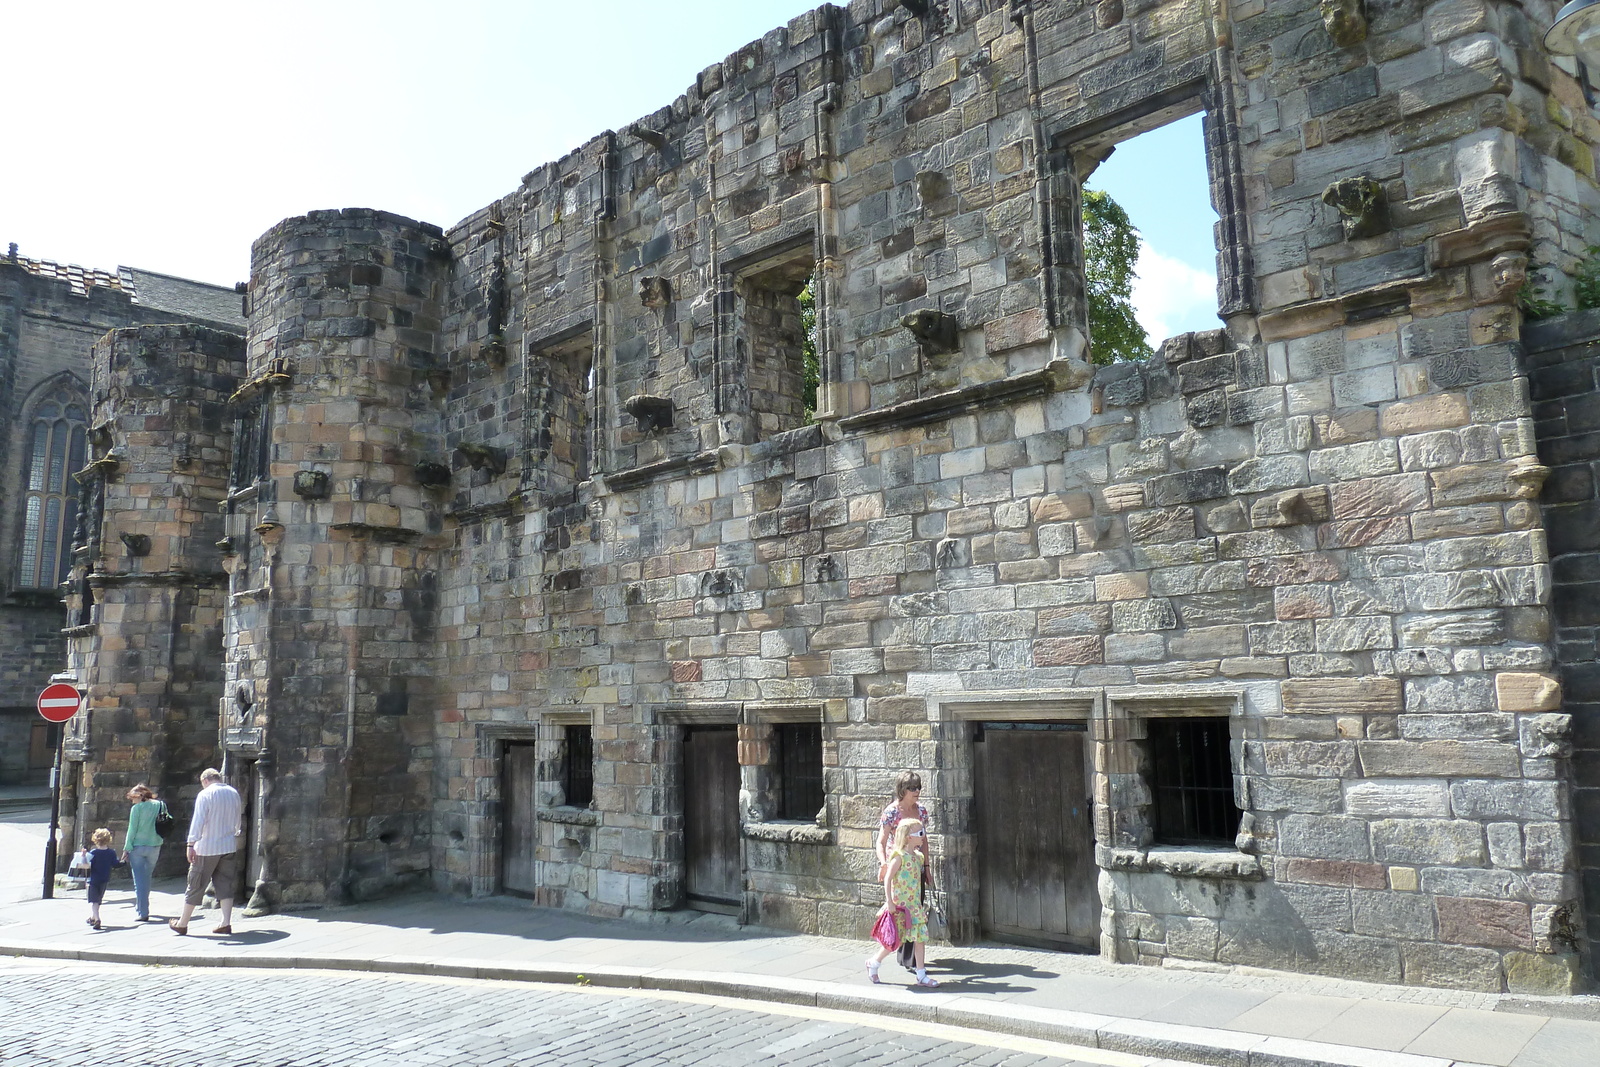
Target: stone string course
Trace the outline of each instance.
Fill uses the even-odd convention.
[[[972,718],[1089,718],[1102,953],[1121,962],[1209,961],[1474,990],[1570,991],[1581,979],[1571,714],[1556,676],[1546,477],[1515,299],[1531,261],[1562,286],[1595,220],[1594,119],[1572,74],[1536,49],[1552,3],[1369,1],[1365,39],[1336,45],[1310,0],[1260,3],[950,0],[920,18],[890,0],[859,0],[804,15],[708,69],[671,105],[529,173],[515,191],[446,231],[373,210],[324,211],[285,221],[256,242],[239,412],[270,413],[266,464],[234,471],[226,518],[229,583],[217,725],[231,762],[258,775],[258,907],[362,898],[419,884],[474,896],[500,890],[503,742],[538,742],[537,899],[597,914],[646,916],[685,899],[683,725],[741,723],[741,914],[749,921],[831,935],[864,934],[880,895],[871,843],[897,771],[922,772],[953,938],[980,934]],[[1118,137],[1205,109],[1225,328],[1166,340],[1148,363],[1093,367],[1081,291],[1078,180]],[[1238,848],[1176,852],[1155,845],[1146,720],[1198,708],[1229,716]],[[825,806],[806,833],[771,824],[771,723],[822,722]],[[594,729],[594,802],[586,814],[560,806],[561,729],[584,721]],[[1388,212],[1376,234],[1351,240],[1323,190],[1355,176],[1375,182]],[[814,422],[800,414],[798,290],[811,277],[821,378]],[[107,606],[77,656],[117,639]]]

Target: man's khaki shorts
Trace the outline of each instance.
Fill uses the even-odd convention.
[[[235,862],[237,852],[217,855],[199,855],[190,863],[184,900],[186,905],[197,906],[202,903],[208,882],[213,886],[218,900],[232,900],[237,892],[237,866]]]

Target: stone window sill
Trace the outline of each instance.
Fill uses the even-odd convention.
[[[600,820],[599,813],[591,809],[566,806],[538,809],[537,818],[542,821],[572,825],[597,826]]]
[[[1111,849],[1101,865],[1108,870],[1157,873],[1198,878],[1259,880],[1265,877],[1265,869],[1258,857],[1226,848],[1213,849],[1168,847],[1157,846],[1147,850],[1131,849]]]
[[[833,844],[833,835],[831,829],[817,826],[812,822],[800,822],[772,821],[743,824],[743,832],[746,837],[757,840],[786,843],[799,843],[821,845]]]

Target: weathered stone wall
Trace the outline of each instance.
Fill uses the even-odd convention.
[[[532,805],[537,899],[603,915],[644,915],[686,900],[686,727],[739,726],[738,910],[746,920],[835,934],[863,934],[879,899],[872,842],[895,772],[920,770],[954,938],[978,936],[981,870],[974,723],[1021,720],[1083,726],[1090,737],[1100,949],[1122,961],[1204,960],[1490,990],[1568,991],[1577,979],[1569,927],[1579,905],[1571,767],[1552,647],[1550,558],[1517,297],[1531,257],[1565,271],[1596,215],[1593,121],[1569,72],[1535,52],[1551,3],[1370,1],[1355,23],[1326,22],[1313,0],[1109,3],[955,0],[918,15],[888,0],[806,14],[708,69],[670,106],[547,165],[448,233],[373,211],[321,212],[280,224],[255,247],[249,367],[237,410],[266,449],[236,456],[228,529],[233,554],[223,729],[230,760],[255,761],[263,783],[259,892],[287,903],[317,903],[417,884],[482,895],[502,888],[509,800]],[[1202,111],[1218,243],[1219,329],[1166,340],[1149,363],[1094,368],[1082,285],[1080,185],[1119,140]],[[1231,846],[1180,847],[1156,837],[1151,722],[1197,714],[1225,718],[1239,833]],[[821,723],[826,801],[815,819],[776,820],[774,727]],[[820,377],[814,422],[798,416],[800,287],[811,279]],[[589,725],[595,742],[593,804],[564,803],[565,730]],[[502,796],[507,742],[537,744],[533,797]]]
[[[1600,346],[1600,315],[1592,311],[1538,323],[1527,330],[1530,376],[1542,458],[1552,471],[1542,493],[1553,569],[1555,645],[1561,673],[1565,713],[1571,716],[1571,735],[1554,734],[1547,743],[1571,752],[1574,784],[1574,825],[1577,841],[1576,861],[1582,880],[1583,915],[1574,917],[1577,933],[1585,937],[1591,974],[1600,937],[1600,675],[1596,667],[1597,616],[1596,581],[1600,579],[1600,495],[1596,489],[1595,466],[1600,428]]]
[[[63,839],[72,842],[99,825],[120,833],[126,828],[128,787],[145,781],[168,801],[175,815],[185,818],[202,769],[220,762],[217,704],[221,695],[223,610],[227,589],[218,546],[231,456],[232,418],[226,401],[238,386],[243,368],[243,340],[235,334],[184,324],[111,331],[93,350],[93,461],[83,476],[90,503],[71,579],[68,671],[87,695],[85,709],[69,723],[64,748],[73,803],[65,809]],[[169,873],[183,870],[182,849],[167,849],[162,860]]]
[[[7,754],[0,766],[0,782],[19,781],[26,771],[30,730],[38,720],[33,701],[66,659],[66,646],[60,632],[65,620],[58,589],[18,589],[18,569],[24,518],[21,504],[26,486],[25,458],[29,452],[30,417],[40,399],[60,387],[87,401],[91,347],[107,330],[141,324],[184,321],[189,317],[171,306],[178,301],[140,300],[119,273],[87,270],[17,257],[13,252],[0,258],[0,454],[15,460],[0,466],[0,748]],[[199,292],[232,300],[225,289],[170,279],[174,286],[168,297],[188,297]],[[31,777],[41,781],[47,772],[35,770]],[[223,314],[212,307],[207,315]]]
[[[458,548],[446,565],[443,636],[455,697],[440,717],[441,885],[487,892],[497,872],[495,739],[529,737],[579,713],[597,728],[596,828],[576,836],[555,817],[545,842],[547,900],[613,914],[668,903],[682,891],[677,722],[726,715],[757,725],[772,706],[806,705],[828,722],[829,850],[750,823],[744,857],[748,916],[811,929],[856,930],[871,908],[870,839],[889,778],[902,765],[929,773],[958,930],[971,934],[976,900],[970,745],[939,709],[952,699],[1087,693],[1102,711],[1098,794],[1106,948],[1123,959],[1200,958],[1479,987],[1547,987],[1571,981],[1559,926],[1573,899],[1564,767],[1536,737],[1551,704],[1547,570],[1530,408],[1519,370],[1513,297],[1531,245],[1592,214],[1593,195],[1563,162],[1592,125],[1551,133],[1546,116],[1505,118],[1561,74],[1536,67],[1517,5],[1373,5],[1366,40],[1341,48],[1308,3],[1238,5],[1223,34],[1202,5],[964,5],[919,20],[892,5],[866,3],[804,17],[707,71],[676,104],[529,175],[521,190],[459,226],[450,433],[541,465],[539,395],[562,342],[593,338],[600,478],[566,498],[528,493],[528,470],[457,476]],[[1219,283],[1230,332],[1173,341],[1150,368],[1116,367],[1088,379],[1075,238],[1077,178],[1114,140],[1194,107],[1206,109],[1214,195],[1222,216]],[[1231,702],[1247,850],[1214,868],[1152,853],[1137,760],[1140,710],[1182,694]],[[822,425],[784,432],[783,410],[760,410],[762,345],[784,345],[781,297],[818,264]],[[1346,177],[1367,177],[1387,211],[1351,238],[1322,192]],[[898,322],[918,309],[953,316],[957,343],[918,339]],[[629,401],[669,399],[670,421],[647,427]],[[1520,210],[1559,185],[1563,204],[1531,220]],[[1511,162],[1520,150],[1547,184],[1530,191]]]
[[[433,543],[442,526],[439,501],[420,481],[419,464],[442,461],[433,344],[440,327],[446,248],[437,230],[378,212],[351,210],[287,220],[254,246],[247,373],[236,407],[266,441],[261,451],[238,457],[227,523],[232,578],[223,741],[234,763],[255,762],[264,786],[257,835],[262,847],[257,903],[319,903],[363,898],[426,881],[431,824],[429,802],[432,642],[437,608]]]

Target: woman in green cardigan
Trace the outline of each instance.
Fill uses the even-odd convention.
[[[126,797],[132,803],[125,840],[123,859],[130,864],[134,882],[137,921],[153,921],[149,913],[149,899],[150,883],[162,841],[155,828],[155,819],[164,805],[148,786],[141,783],[131,788]]]

